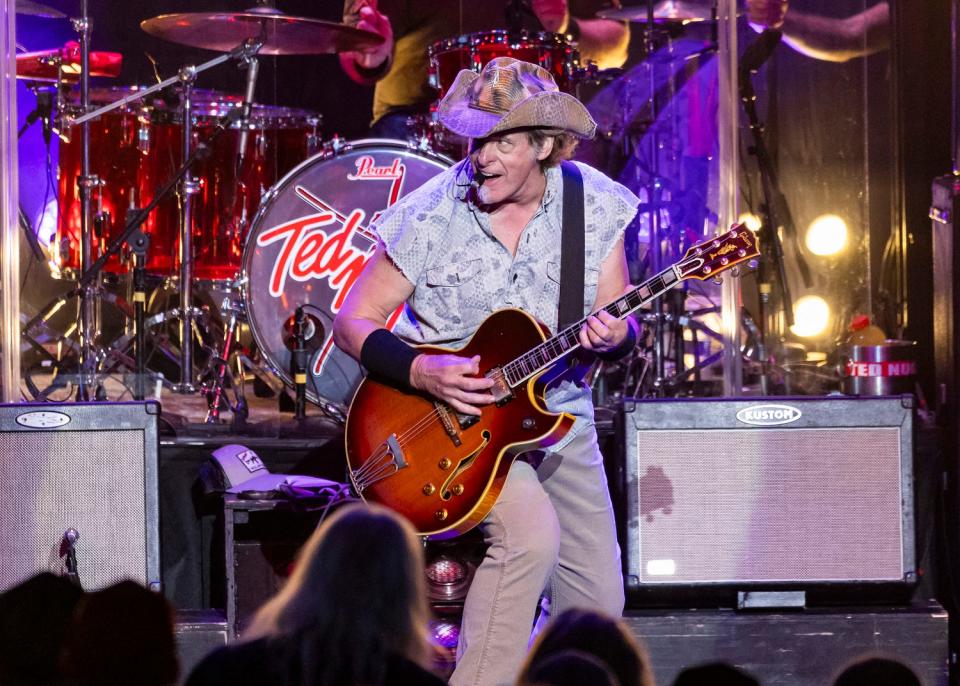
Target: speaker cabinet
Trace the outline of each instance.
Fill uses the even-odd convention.
[[[0,590],[13,586],[40,571],[64,572],[65,564],[64,532],[73,528],[79,536],[74,545],[78,578],[86,590],[94,590],[126,578],[158,589],[160,580],[157,467],[158,451],[157,421],[160,410],[158,403],[124,403],[18,404],[0,405],[0,522],[4,551],[0,558]]]
[[[868,583],[907,584],[915,580],[912,466],[914,400],[912,396],[872,398],[832,398],[679,399],[627,402],[625,414],[626,486],[627,525],[625,546],[628,590],[665,585],[799,585],[829,583]]]

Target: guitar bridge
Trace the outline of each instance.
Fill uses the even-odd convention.
[[[358,494],[362,493],[369,486],[396,473],[401,469],[405,468],[409,465],[395,433],[391,434],[386,440],[360,467],[350,473],[350,477]]]
[[[443,403],[438,401],[434,403],[437,414],[445,431],[452,441],[455,447],[459,447],[462,443],[448,407]]]

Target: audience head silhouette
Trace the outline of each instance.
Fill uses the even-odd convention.
[[[59,683],[58,658],[71,616],[83,593],[79,587],[64,578],[45,571],[9,589],[0,596],[0,684],[12,684],[16,686]]]
[[[388,656],[398,655],[420,664],[427,660],[429,653],[427,625],[429,613],[426,599],[422,546],[411,525],[398,515],[380,506],[353,504],[342,507],[314,532],[302,549],[288,584],[256,614],[247,638],[295,637],[304,684],[380,683]]]
[[[612,672],[616,683],[622,686],[653,686],[653,675],[647,655],[622,621],[592,610],[580,609],[570,609],[551,620],[536,641],[518,680],[522,683],[537,683],[532,677],[547,658],[565,651],[578,651],[596,658]]]
[[[95,686],[125,686],[131,684],[143,686],[157,686],[176,683],[178,669],[171,608],[163,597],[132,581],[123,581],[87,595],[78,604],[64,644],[61,660],[62,670],[72,684]]]
[[[673,686],[715,686],[719,685],[728,686],[759,686],[759,682],[741,669],[724,662],[714,662],[683,669],[674,682]]]
[[[856,661],[844,669],[834,682],[834,686],[920,686],[921,682],[916,674],[906,665],[896,660],[882,657],[866,657]]]
[[[586,683],[595,686],[620,686],[620,683],[609,667],[598,658],[582,651],[572,650],[565,650],[546,657],[528,670],[524,681],[519,681],[517,686],[581,686]]]

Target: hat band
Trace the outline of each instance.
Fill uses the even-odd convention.
[[[478,102],[471,101],[467,104],[469,108],[487,112],[495,114],[504,115],[512,111],[508,108],[504,108],[484,105]]]

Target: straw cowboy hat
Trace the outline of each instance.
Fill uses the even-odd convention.
[[[596,123],[582,103],[569,94],[560,92],[551,74],[541,67],[509,57],[498,57],[487,64],[479,74],[469,70],[461,70],[448,92],[439,104],[438,113],[440,122],[454,133],[469,138],[485,138],[496,133],[513,129],[532,127],[564,131],[581,138],[592,138],[596,129]]]

